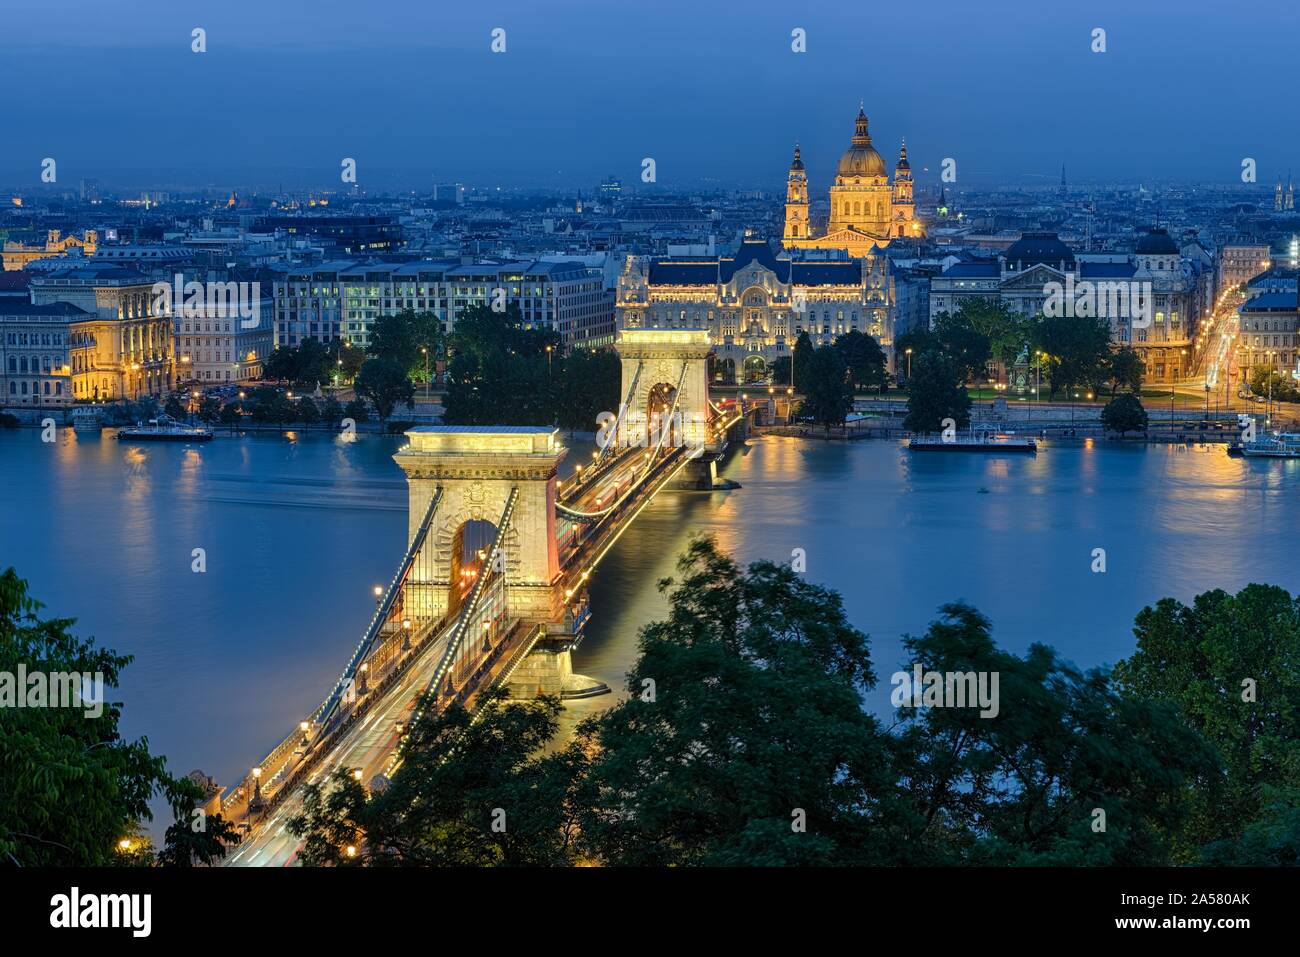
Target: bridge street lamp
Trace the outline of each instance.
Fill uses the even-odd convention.
[[[254,783],[254,789],[253,794],[250,798],[248,808],[251,813],[260,810],[264,803],[263,797],[260,790],[260,778],[262,774],[262,768],[254,767],[251,772]]]

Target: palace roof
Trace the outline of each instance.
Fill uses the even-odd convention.
[[[853,259],[811,262],[777,258],[767,241],[759,239],[745,239],[734,257],[679,257],[651,260],[648,278],[649,285],[726,285],[738,272],[753,262],[772,272],[781,283],[807,286],[818,285],[859,285],[862,281],[862,261]]]

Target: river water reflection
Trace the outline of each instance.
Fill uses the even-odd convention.
[[[880,682],[871,704],[887,708],[888,676],[902,665],[901,635],[923,631],[943,602],[966,599],[991,617],[999,644],[1021,653],[1032,641],[1049,642],[1082,667],[1112,662],[1133,650],[1132,620],[1138,609],[1166,594],[1187,600],[1200,591],[1266,580],[1300,592],[1297,496],[1300,462],[1229,460],[1222,447],[1049,445],[1036,458],[911,453],[892,442],[829,443],[772,437],[752,440],[723,470],[743,487],[714,493],[664,492],[640,516],[592,576],[592,616],[574,668],[618,688],[635,656],[636,628],[663,612],[665,600],[654,588],[694,532],[711,533],[740,560],[789,560],[793,549],[805,550],[808,576],[841,592],[850,619],[870,636]],[[387,581],[406,544],[406,494],[403,476],[390,457],[400,441],[371,435],[349,444],[325,435],[223,437],[205,446],[133,445],[64,430],[55,445],[42,444],[34,429],[0,433],[0,487],[4,492],[0,565],[15,565],[51,615],[78,617],[77,632],[135,657],[121,688],[127,735],[145,735],[179,773],[198,767],[226,783],[237,778],[276,737],[319,702],[370,618],[372,585]],[[571,704],[566,725],[609,703],[609,697]],[[1090,572],[1094,548],[1106,549],[1107,573]],[[205,548],[207,572],[190,571],[194,548]]]

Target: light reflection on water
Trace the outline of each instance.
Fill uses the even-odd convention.
[[[841,592],[853,623],[869,634],[880,684],[871,703],[884,709],[890,674],[902,664],[901,635],[922,632],[943,602],[965,598],[992,618],[998,642],[1017,651],[1044,640],[1084,667],[1114,661],[1132,651],[1132,618],[1141,607],[1167,594],[1186,600],[1202,590],[1266,580],[1300,592],[1295,553],[1300,462],[1229,459],[1221,446],[1049,445],[1036,457],[909,452],[893,441],[844,443],[768,438],[751,441],[723,470],[743,488],[723,492],[663,492],[618,542],[591,579],[592,618],[573,667],[622,691],[638,628],[666,608],[654,582],[673,573],[675,560],[693,532],[711,533],[743,563],[762,558],[787,561],[795,547],[806,550],[809,577]],[[135,656],[122,689],[127,735],[145,735],[177,772],[199,767],[224,782],[233,780],[286,728],[317,704],[371,616],[370,586],[388,580],[406,542],[406,497],[404,477],[390,457],[401,441],[369,436],[349,444],[321,435],[223,437],[203,446],[133,445],[63,430],[56,446],[42,444],[35,429],[0,434],[0,487],[8,494],[0,534],[0,565],[15,564],[52,615],[76,617],[78,633]],[[569,704],[566,725],[610,703],[607,697]],[[1091,551],[1106,548],[1108,572],[1090,573]],[[207,573],[190,572],[194,547],[206,548]],[[569,464],[586,459],[590,449],[577,442]]]

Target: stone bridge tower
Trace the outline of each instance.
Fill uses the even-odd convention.
[[[498,526],[513,487],[520,490],[504,542],[507,600],[512,616],[534,621],[552,621],[562,615],[556,585],[560,573],[555,522],[557,467],[567,451],[558,444],[556,431],[548,427],[518,426],[425,426],[406,431],[410,443],[393,456],[407,475],[409,495],[409,543],[415,538],[436,487],[443,491],[424,546],[429,561],[415,563],[408,592],[433,620],[442,617],[452,605],[454,556],[467,521],[485,521]]]
[[[707,360],[712,348],[708,331],[704,329],[623,329],[615,345],[622,362],[622,394],[630,412],[645,415],[657,396],[669,397],[676,391],[676,411],[681,417],[684,441],[690,447],[703,446],[708,450],[714,444],[707,428],[710,415]],[[635,381],[635,393],[629,397]]]

